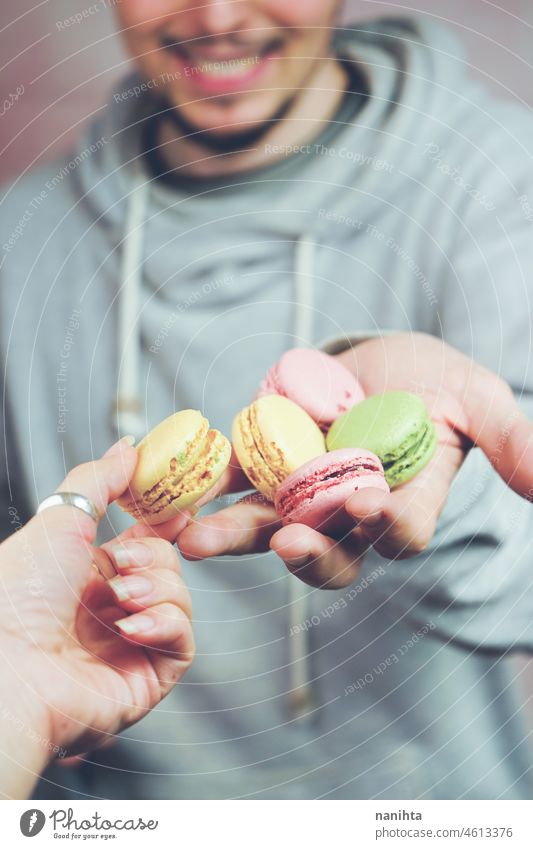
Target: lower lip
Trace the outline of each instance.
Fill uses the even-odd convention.
[[[182,79],[186,80],[194,88],[207,94],[225,94],[245,90],[271,70],[273,63],[279,57],[280,53],[274,50],[261,56],[257,62],[250,64],[250,68],[247,72],[233,76],[216,76],[203,72],[200,65],[194,65],[175,53],[172,54],[175,63],[179,65]],[[220,64],[225,64],[224,60],[219,60]],[[215,64],[215,60],[211,60],[211,64]]]

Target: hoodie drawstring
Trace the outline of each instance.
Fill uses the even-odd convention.
[[[289,707],[295,720],[304,716],[312,706],[312,690],[310,682],[308,632],[306,625],[310,588],[289,572],[288,576],[289,606],[289,654],[290,690]],[[315,242],[308,236],[303,235],[295,244],[294,306],[293,335],[294,346],[305,347],[312,345],[313,335],[314,268]]]
[[[118,389],[114,412],[116,430],[119,436],[131,434],[138,440],[144,435],[143,428],[144,421],[139,388],[141,351],[140,328],[140,312],[143,266],[143,238],[149,186],[149,182],[137,174],[134,187],[129,197],[122,251],[120,290],[118,294]]]
[[[141,354],[140,313],[143,267],[143,238],[150,183],[138,173],[135,186],[129,197],[121,264],[121,283],[118,295],[118,393],[113,413],[118,436],[132,434],[138,439],[144,435],[144,419],[139,387]],[[303,716],[311,706],[311,689],[308,665],[308,643],[305,625],[309,587],[288,572],[289,629],[288,640],[290,685],[289,708],[294,719]],[[313,329],[313,297],[314,291],[313,268],[315,245],[311,238],[304,236],[295,242],[294,304],[293,337],[295,346],[305,347],[312,345]]]

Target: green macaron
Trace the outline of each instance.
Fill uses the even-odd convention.
[[[327,447],[329,451],[344,448],[361,448],[372,452],[379,457],[383,465],[387,482],[392,489],[410,480],[424,468],[434,454],[437,444],[436,431],[423,400],[414,394],[399,391],[395,391],[369,397],[346,412],[333,423],[327,435]]]

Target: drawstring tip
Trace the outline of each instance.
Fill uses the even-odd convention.
[[[292,718],[297,720],[305,718],[312,710],[314,706],[311,689],[311,687],[307,685],[303,685],[289,693],[288,704],[289,712]]]
[[[142,409],[139,401],[135,398],[127,398],[119,396],[113,405],[111,413],[112,425],[118,436],[121,437],[125,434],[132,434],[137,442],[145,435],[146,427],[142,414]]]

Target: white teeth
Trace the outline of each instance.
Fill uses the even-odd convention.
[[[208,59],[199,58],[195,65],[199,73],[212,78],[225,78],[245,76],[249,72],[251,67],[255,65],[259,62],[259,57],[255,56],[241,57],[237,59],[215,61]]]

